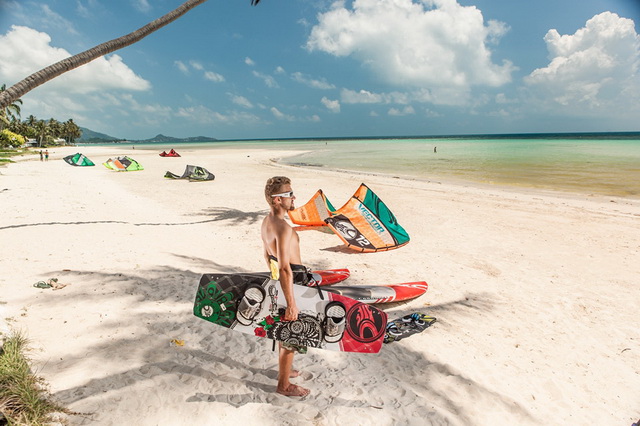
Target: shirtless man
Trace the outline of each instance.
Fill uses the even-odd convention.
[[[287,307],[283,319],[287,321],[297,320],[299,311],[293,293],[293,275],[291,264],[301,265],[299,241],[298,235],[285,220],[286,212],[294,209],[294,197],[289,177],[277,176],[269,179],[265,187],[265,196],[270,208],[270,214],[262,221],[261,234],[264,246],[264,257],[272,272],[272,278],[280,281]],[[303,397],[309,394],[310,390],[290,383],[290,378],[298,376],[299,372],[291,369],[295,352],[306,353],[306,347],[302,346],[280,343],[279,354],[279,367],[278,382],[276,392],[286,396],[298,396]]]

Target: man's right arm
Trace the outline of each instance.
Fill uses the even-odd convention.
[[[279,280],[284,294],[287,307],[285,313],[285,320],[290,321],[296,320],[299,313],[294,296],[293,285],[293,273],[289,262],[290,256],[289,249],[293,231],[289,226],[283,226],[278,229],[276,233],[276,245],[279,270]]]

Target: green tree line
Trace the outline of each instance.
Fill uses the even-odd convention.
[[[34,115],[30,115],[24,120],[20,119],[22,101],[18,99],[0,110],[0,146],[4,147],[11,146],[18,146],[24,143],[25,138],[36,139],[39,147],[53,144],[56,139],[64,139],[66,144],[72,144],[74,141],[82,136],[82,131],[71,118],[63,123],[53,118],[46,120],[37,119]],[[3,84],[0,88],[0,92],[4,91],[6,86]]]

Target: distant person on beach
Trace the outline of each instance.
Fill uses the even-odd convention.
[[[49,155],[49,154],[48,150],[45,150],[45,161],[48,161]]]
[[[437,146],[434,146],[434,153],[437,153]]]
[[[270,212],[262,223],[261,232],[264,248],[264,257],[271,271],[272,278],[280,281],[287,305],[283,320],[292,321],[298,318],[299,311],[294,298],[293,285],[293,274],[291,264],[302,265],[301,259],[298,234],[284,219],[286,212],[294,209],[294,197],[289,177],[277,176],[268,179],[265,188],[265,197],[270,207]],[[292,369],[293,359],[296,352],[303,354],[307,351],[306,346],[280,343],[279,348],[279,366],[278,381],[276,392],[286,396],[304,397],[309,394],[310,390],[290,383],[290,378],[296,377],[301,373]]]
[[[43,161],[43,152],[41,149],[39,153],[40,157],[40,161]]]

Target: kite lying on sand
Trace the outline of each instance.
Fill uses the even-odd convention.
[[[181,155],[177,153],[174,149],[171,149],[168,153],[164,151],[163,152],[159,154],[159,156],[164,157],[181,157]]]
[[[214,175],[204,168],[199,166],[187,165],[183,174],[179,176],[169,171],[166,172],[164,176],[165,178],[176,179],[187,179],[190,181],[210,181],[215,179],[215,175]]]
[[[343,241],[350,248],[358,251],[367,252],[385,251],[401,247],[409,242],[410,238],[406,231],[399,225],[394,215],[376,194],[364,184],[361,184],[355,193],[341,208],[336,210],[320,189],[305,205],[288,212],[293,223],[306,226],[319,226],[328,225]]]
[[[109,158],[103,165],[108,168],[113,170],[120,171],[135,171],[144,170],[144,168],[135,160],[127,156],[122,157],[118,157],[114,159]]]
[[[82,154],[80,153],[75,153],[77,154],[67,156],[63,158],[65,162],[73,166],[95,166],[95,164],[88,158]]]

